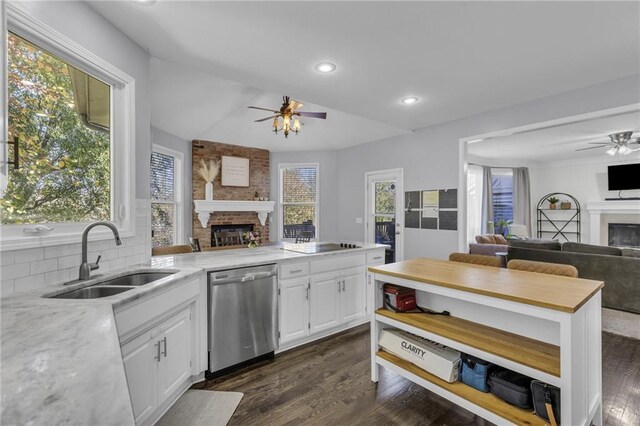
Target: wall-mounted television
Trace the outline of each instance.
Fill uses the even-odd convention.
[[[608,190],[614,191],[640,189],[640,163],[633,163],[635,164],[613,165],[608,167]]]

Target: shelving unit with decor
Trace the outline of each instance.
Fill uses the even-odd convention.
[[[368,268],[374,279],[371,303],[375,309],[371,324],[371,380],[377,383],[381,366],[496,424],[543,425],[547,423],[530,411],[512,406],[490,393],[483,393],[460,382],[448,383],[413,364],[384,350],[378,343],[381,329],[400,329],[559,387],[561,391],[561,425],[602,425],[602,386],[600,306],[602,282],[545,275],[431,259],[415,259],[401,262]],[[449,310],[450,316],[398,313],[383,308],[383,288],[384,282],[415,289],[418,305],[436,311]]]
[[[537,204],[537,238],[552,240],[562,238],[561,242],[580,242],[581,238],[581,211],[580,204],[576,198],[569,194],[560,192],[553,192],[542,197]],[[548,199],[556,196],[560,201],[560,206],[554,209],[550,207]],[[570,208],[562,208],[563,200],[570,200]]]

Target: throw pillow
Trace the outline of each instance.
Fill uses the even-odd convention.
[[[620,248],[587,244],[571,242],[567,242],[562,246],[562,251],[571,252],[584,253],[617,256],[621,256],[622,252]]]

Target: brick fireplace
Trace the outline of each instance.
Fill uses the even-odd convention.
[[[254,200],[255,191],[262,197],[269,197],[269,151],[266,150],[199,140],[193,140],[192,145],[192,160],[193,200],[203,200],[205,196],[205,183],[199,175],[197,171],[200,165],[200,160],[203,159],[207,162],[212,159],[218,161],[224,156],[248,158],[250,172],[249,187],[222,187],[220,174],[213,182],[214,189],[213,194],[213,200]],[[269,241],[269,222],[262,226],[255,212],[216,212],[210,215],[207,225],[204,229],[194,211],[192,219],[192,230],[194,238],[198,238],[202,248],[211,247],[212,231],[212,225],[253,225],[253,229],[261,234],[261,241]]]

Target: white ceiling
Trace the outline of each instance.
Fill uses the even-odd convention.
[[[152,64],[152,124],[185,139],[232,137],[224,142],[267,147],[272,140],[266,126],[258,141],[251,115],[242,107],[264,100],[266,107],[279,105],[284,93],[306,103],[304,110],[329,110],[328,121],[309,124],[298,137],[300,149],[338,148],[378,139],[542,97],[640,73],[640,2],[390,2],[247,2],[157,1],[149,6],[133,2],[90,2],[95,9],[156,58]],[[324,76],[313,71],[314,64],[324,59],[336,62],[338,70]],[[414,106],[400,105],[399,98],[415,94],[423,100]],[[368,120],[355,121],[354,115]]]
[[[495,138],[468,144],[468,154],[475,158],[487,160],[511,160],[541,162],[589,158],[610,158],[605,152],[609,147],[591,149],[584,151],[575,151],[579,149],[594,146],[590,142],[610,142],[609,134],[625,131],[636,131],[632,137],[640,137],[640,110],[630,113],[598,118],[587,121],[574,123]],[[635,153],[625,157],[639,157],[640,153]]]

